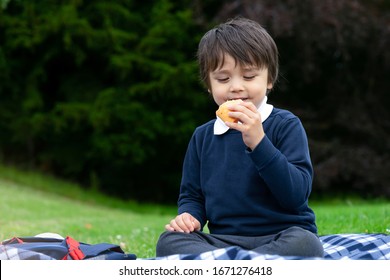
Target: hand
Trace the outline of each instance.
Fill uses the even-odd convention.
[[[238,130],[242,133],[243,140],[246,146],[253,150],[258,145],[265,135],[262,124],[261,116],[254,104],[250,102],[245,102],[243,101],[237,104],[228,105],[228,109],[232,111],[228,115],[239,120],[239,123],[227,122],[226,121],[226,125],[230,128]]]
[[[188,213],[182,213],[175,218],[171,220],[171,222],[165,226],[165,229],[169,231],[173,231],[189,233],[194,231],[196,230],[200,230],[201,226],[199,221],[190,214]]]

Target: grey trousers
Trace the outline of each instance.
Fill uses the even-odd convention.
[[[238,246],[244,249],[254,251],[263,254],[286,256],[319,257],[323,257],[324,252],[322,244],[317,235],[311,232],[298,227],[291,227],[276,234],[263,236],[241,236],[231,235],[209,234],[198,231],[190,233],[185,233],[166,231],[161,234],[156,246],[156,256],[158,257],[176,254],[198,254],[216,249],[234,246]]]

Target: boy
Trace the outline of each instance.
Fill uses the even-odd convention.
[[[299,119],[291,113],[267,104],[267,95],[276,82],[278,74],[278,52],[274,41],[266,31],[256,22],[242,18],[237,18],[218,26],[205,34],[199,43],[198,58],[201,78],[218,106],[228,100],[241,100],[238,104],[229,105],[229,116],[238,119],[238,122],[224,122],[220,119],[212,120],[196,129],[190,141],[184,161],[182,178],[178,203],[178,216],[165,226],[166,230],[160,237],[156,249],[156,256],[162,256],[177,254],[196,254],[231,246],[237,246],[263,254],[290,256],[323,257],[323,247],[317,235],[314,212],[308,207],[308,200],[311,190],[313,172],[309,153],[307,137]],[[202,231],[207,222],[209,234]]]

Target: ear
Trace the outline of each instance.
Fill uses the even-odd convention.
[[[267,88],[269,90],[271,90],[273,87],[273,83],[268,83]]]

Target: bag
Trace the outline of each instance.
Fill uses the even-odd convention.
[[[34,237],[15,237],[0,243],[0,260],[135,260],[137,255],[131,254],[125,254],[123,250],[117,245],[107,243],[103,243],[92,245],[79,242],[68,236],[65,239],[57,238],[33,236]]]

